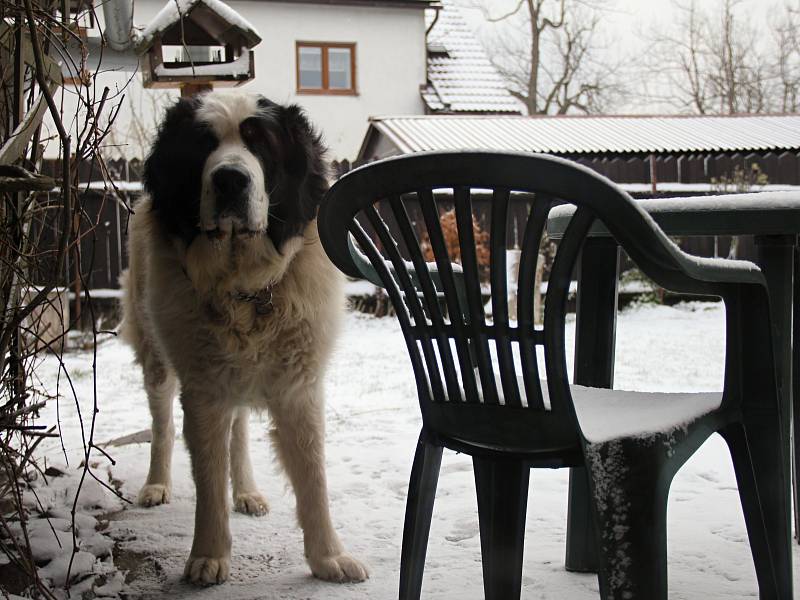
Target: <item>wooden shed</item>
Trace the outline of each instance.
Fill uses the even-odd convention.
[[[751,178],[755,164],[763,176],[759,182],[749,181],[760,186],[800,186],[800,115],[670,116],[500,116],[427,115],[419,116],[378,117],[371,120],[358,157],[359,162],[414,152],[444,150],[498,150],[546,153],[575,160],[605,175],[635,195],[706,193],[734,186],[736,179]]]

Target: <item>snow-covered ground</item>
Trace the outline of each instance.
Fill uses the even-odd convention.
[[[125,591],[127,596],[305,600],[386,599],[396,597],[400,547],[407,482],[420,423],[414,383],[397,321],[349,313],[327,380],[327,460],[333,519],[349,551],[369,564],[372,578],[362,584],[335,585],[314,580],[304,562],[301,535],[294,518],[294,498],[267,445],[267,416],[254,416],[251,425],[252,453],[257,479],[272,508],[262,519],[232,514],[233,555],[231,580],[223,585],[199,590],[180,581],[191,542],[195,493],[183,440],[176,442],[172,504],[146,509],[127,504],[110,518],[105,532],[118,543],[113,555],[121,568],[132,569]],[[730,460],[721,438],[713,437],[685,466],[674,480],[669,503],[669,574],[671,598],[737,599],[757,597],[757,588]],[[645,306],[622,311],[618,326],[616,387],[644,391],[707,391],[721,388],[724,345],[724,311],[719,304],[692,303],[673,307]],[[483,598],[476,503],[470,458],[446,451],[436,501],[423,589],[423,598],[468,600]],[[596,576],[568,573],[563,569],[567,489],[567,470],[539,470],[532,472],[525,546],[523,599],[597,599]],[[132,363],[132,353],[116,339],[103,342],[97,350],[97,415],[95,442],[103,442],[149,428],[149,416],[138,367]],[[95,451],[96,474],[116,480],[126,498],[134,498],[145,477],[150,453],[147,442],[106,448],[116,461],[115,467]],[[84,419],[91,418],[93,395],[91,352],[67,355],[66,363],[81,402]],[[72,472],[78,472],[82,440],[74,402],[63,398],[58,410]],[[80,504],[100,514],[124,506],[96,485],[89,485]],[[64,464],[61,447],[53,443],[44,450],[51,464]],[[47,364],[41,375],[49,387],[55,383],[56,363]],[[42,415],[44,423],[56,422],[55,402]],[[795,594],[800,593],[800,575],[795,568]],[[574,330],[574,319],[567,330],[569,344]],[[800,553],[795,545],[795,565],[800,564]],[[107,591],[111,595],[119,588],[115,582]],[[176,403],[178,431],[181,411]]]

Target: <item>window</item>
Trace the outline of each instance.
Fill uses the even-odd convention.
[[[296,47],[297,81],[297,92],[301,94],[329,94],[356,95],[355,74],[355,43],[347,43],[297,42]]]

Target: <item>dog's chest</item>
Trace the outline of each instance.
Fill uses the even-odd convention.
[[[287,302],[283,301],[279,294],[275,294],[269,303],[247,299],[231,295],[222,301],[207,306],[208,328],[211,343],[216,346],[214,354],[225,363],[246,371],[271,372],[281,373],[293,371],[295,367],[308,364],[314,343],[314,326],[305,315],[298,315]]]

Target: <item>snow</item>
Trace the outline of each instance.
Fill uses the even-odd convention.
[[[348,297],[372,295],[376,293],[379,288],[376,285],[365,280],[348,280],[345,285],[345,292]]]
[[[327,376],[327,465],[333,521],[348,549],[371,567],[371,578],[363,584],[334,585],[313,579],[303,558],[302,537],[294,515],[294,497],[273,459],[264,415],[251,417],[251,450],[257,481],[271,504],[271,514],[261,518],[232,514],[233,556],[231,581],[219,587],[196,589],[180,581],[191,543],[194,514],[194,492],[185,445],[179,438],[174,451],[172,504],[146,509],[123,503],[87,476],[79,502],[80,559],[76,586],[92,587],[97,596],[157,597],[219,599],[279,598],[283,600],[396,599],[401,538],[408,479],[420,423],[415,387],[404,342],[395,319],[349,313]],[[757,597],[757,587],[731,464],[724,442],[715,435],[689,460],[674,480],[668,510],[670,599],[740,600]],[[723,379],[724,310],[719,303],[691,303],[674,306],[635,306],[622,312],[618,320],[616,384],[618,388],[654,392],[706,392],[720,390]],[[476,600],[483,597],[475,492],[470,457],[447,451],[443,460],[426,563],[423,598],[436,600]],[[522,598],[596,600],[598,593],[596,576],[563,570],[568,470],[540,470],[532,472],[527,521]],[[149,416],[139,368],[132,363],[132,352],[117,339],[108,338],[97,349],[98,364],[96,441],[101,444],[148,428]],[[59,531],[69,531],[69,495],[81,471],[82,437],[74,403],[61,376],[60,418],[69,465],[57,441],[48,441],[42,451],[50,464],[62,465],[68,476],[50,479],[54,490],[36,489]],[[145,479],[149,457],[149,443],[103,446],[116,460],[116,466],[94,452],[89,462],[98,478],[118,484],[124,496],[132,500]],[[92,353],[81,352],[64,356],[86,420],[92,413]],[[109,547],[94,536],[110,538],[117,545],[110,554],[132,572],[126,585],[101,554]],[[45,384],[54,389],[58,365],[49,359],[40,373]],[[45,567],[55,581],[66,576],[62,559]],[[56,404],[52,403],[43,410],[42,423],[56,423]],[[568,321],[567,344],[573,344],[574,317]],[[176,426],[180,432],[180,408],[176,401]],[[800,593],[800,577],[795,577],[795,594]],[[795,545],[795,565],[800,557]]]
[[[90,294],[91,298],[96,299],[105,299],[122,298],[123,294],[121,289],[94,288],[90,290]],[[74,293],[70,291],[70,300],[74,299]]]
[[[68,581],[74,597],[80,597],[81,593],[94,591],[97,596],[97,588],[109,589],[108,585],[116,581],[121,585],[123,578],[114,563],[113,552],[114,540],[99,530],[103,524],[95,516],[118,512],[122,507],[122,502],[88,475],[78,497],[74,521],[71,512],[82,469],[68,469],[56,458],[55,462],[63,476],[48,476],[48,485],[38,478],[23,495],[23,502],[30,517],[25,526],[33,557],[40,566],[39,576],[57,590],[56,597],[64,597],[63,589]],[[21,541],[25,538],[19,522],[10,523],[10,531]],[[107,478],[107,473],[90,467],[91,472],[102,479]],[[48,457],[49,466],[53,467],[53,457]]]
[[[765,209],[776,210],[797,210],[800,200],[797,187],[793,187],[791,191],[765,191],[705,196],[669,198],[663,198],[644,200],[651,211],[660,212],[695,211],[699,205],[703,211],[719,210],[744,211],[760,211]]]
[[[231,25],[245,31],[258,38],[258,33],[253,25],[232,8],[219,0],[168,0],[162,9],[149,23],[141,33],[139,47],[149,43],[157,34],[167,29],[172,25],[180,20],[181,16],[185,16],[197,3],[203,3]]]
[[[111,182],[103,181],[93,181],[81,184],[81,190],[104,191],[111,191],[115,188],[120,191],[125,192],[143,192],[143,182],[139,181],[128,181],[114,180],[112,188]]]
[[[719,407],[722,399],[722,393],[673,393],[669,394],[652,392],[614,391],[576,386],[570,387],[577,416],[583,433],[588,441],[594,443],[605,442],[623,437],[636,437],[653,433],[666,433],[684,426],[702,416],[711,412]]]
[[[800,205],[800,188],[792,188],[794,191],[766,191],[732,194],[710,195],[645,199],[639,199],[635,202],[651,214],[689,212],[703,212],[724,211],[736,214],[744,212],[770,210],[796,211]],[[568,204],[554,207],[549,216],[550,220],[567,218],[575,213],[575,206]]]
[[[656,183],[656,188],[658,193],[702,193],[706,194],[715,192],[719,192],[720,187],[719,184],[705,183],[685,183],[665,181]],[[758,186],[759,193],[783,192],[793,192],[796,194],[800,190],[800,186],[784,184],[767,184],[762,186]],[[629,193],[643,194],[652,192],[652,183],[616,183],[620,188]]]

